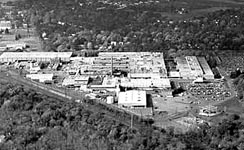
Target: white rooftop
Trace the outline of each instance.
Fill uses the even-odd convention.
[[[89,79],[89,77],[87,76],[71,76],[64,78],[64,79],[62,83],[63,86],[71,85],[80,84],[87,84]]]
[[[54,75],[52,74],[27,74],[26,77],[31,79],[34,80],[39,80],[40,82],[51,81],[52,80]]]
[[[0,57],[1,58],[58,58],[56,57],[61,58],[67,58],[71,57],[72,53],[73,52],[4,52]]]
[[[131,87],[146,88],[151,88],[155,87],[160,88],[169,88],[171,87],[170,82],[170,80],[165,78],[161,78],[163,79],[122,79],[121,82],[121,86],[127,87]]]
[[[121,105],[130,107],[141,106],[146,107],[147,102],[146,101],[146,91],[142,91],[132,90],[131,91],[121,92],[119,94],[118,104]]]

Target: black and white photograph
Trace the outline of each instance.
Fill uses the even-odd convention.
[[[244,150],[244,0],[0,0],[0,150]]]

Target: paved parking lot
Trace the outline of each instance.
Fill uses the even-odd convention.
[[[197,84],[189,84],[189,86],[187,88],[188,92],[193,96],[197,97],[199,100],[204,101],[222,101],[231,96],[231,92],[226,88],[224,83],[220,82],[221,83],[207,83],[201,84],[203,83]]]

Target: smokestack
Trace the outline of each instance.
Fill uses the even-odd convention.
[[[113,55],[111,58],[111,77],[113,74]]]

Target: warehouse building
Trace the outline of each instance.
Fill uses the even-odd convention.
[[[7,49],[21,50],[25,49],[27,46],[27,44],[23,42],[10,42],[12,43],[8,43],[6,46]]]
[[[62,83],[62,86],[68,86],[79,87],[83,85],[87,85],[90,78],[87,76],[71,76],[64,78],[64,79]]]
[[[201,67],[196,56],[186,56],[185,58],[189,66],[191,71],[191,75],[194,76],[196,76],[192,78],[198,77],[202,77],[203,76],[203,72]]]
[[[52,81],[54,76],[53,74],[28,74],[27,73],[26,78],[31,78],[29,79],[34,80],[40,82]]]
[[[0,57],[0,62],[7,62],[24,61],[51,61],[51,60],[59,58],[61,61],[68,62],[70,61],[70,58],[72,54],[72,52],[4,52]]]
[[[198,57],[198,60],[201,66],[203,73],[203,77],[206,79],[214,79],[214,75],[212,71],[205,58],[203,57]]]
[[[171,87],[170,80],[165,78],[159,79],[134,79],[122,78],[121,81],[121,86],[124,87],[129,88],[133,88],[150,89],[155,89],[153,88],[162,89],[170,89]]]
[[[119,94],[118,101],[118,105],[121,107],[130,107],[128,108],[141,107],[146,108],[147,106],[147,104],[146,91],[142,91],[132,90],[131,91],[121,92]]]
[[[179,76],[184,79],[195,79],[201,77],[203,77],[207,79],[214,79],[214,75],[205,58],[204,57],[200,57],[198,58],[195,56],[187,56],[185,57],[177,57],[175,60],[177,64],[176,68],[179,72]]]
[[[140,78],[160,78],[167,77],[167,72],[164,60],[164,56],[163,53],[139,52],[103,52],[98,54],[98,58],[94,61],[93,69],[110,69],[111,72],[111,68],[126,71],[130,73],[128,77],[137,79]]]
[[[6,29],[10,30],[12,25],[11,26],[11,21],[0,21],[0,30],[6,30]]]
[[[116,91],[118,87],[118,82],[119,82],[118,80],[120,79],[116,78],[115,78],[107,76],[105,77],[104,77],[102,82],[98,84],[94,83],[96,84],[91,84],[87,87],[90,89],[101,90]]]
[[[151,52],[100,52],[98,55],[98,57],[117,57],[121,58],[122,57],[127,57],[131,58],[140,56],[141,55],[151,55]]]
[[[181,78],[186,79],[190,78],[192,75],[191,76],[191,71],[189,66],[185,58],[183,57],[177,57],[175,60],[177,64],[176,69],[179,70],[180,76]]]
[[[167,72],[165,64],[164,59],[163,53],[140,52],[102,52],[98,54],[98,57],[87,57],[71,58],[73,64],[79,64],[79,67],[75,67],[75,68],[79,68],[81,74],[96,75],[106,75],[110,74],[117,75],[122,72],[126,74],[127,73],[129,73],[128,77],[136,79],[159,78],[166,78],[167,76]],[[117,74],[114,72],[117,71]]]
[[[136,56],[130,59],[130,78],[136,78],[134,79],[145,78],[162,78],[167,77],[167,72],[165,64],[164,59],[163,53],[148,53],[150,54],[140,55]]]

